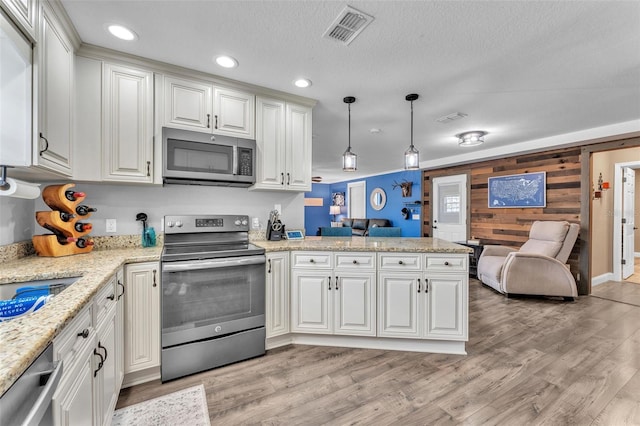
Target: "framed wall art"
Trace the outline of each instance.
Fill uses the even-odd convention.
[[[492,177],[488,177],[488,208],[537,208],[546,207],[546,172],[535,172],[522,174]]]

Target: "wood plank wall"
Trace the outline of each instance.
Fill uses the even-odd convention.
[[[423,236],[431,236],[431,207],[432,179],[436,177],[461,174],[467,174],[470,188],[468,195],[468,207],[470,214],[469,236],[480,240],[483,245],[494,244],[518,248],[527,240],[531,223],[536,220],[566,220],[573,223],[580,223],[581,193],[581,147],[569,148],[522,155],[441,169],[423,171],[423,219],[422,230]],[[488,208],[488,178],[498,176],[535,172],[546,171],[546,208]],[[578,273],[579,257],[579,240],[575,245],[569,260],[572,274],[576,277]]]

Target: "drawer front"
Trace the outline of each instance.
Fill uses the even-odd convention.
[[[293,252],[292,257],[292,267],[297,268],[330,269],[332,268],[332,252],[324,252],[318,251],[316,252]]]
[[[369,270],[373,271],[376,267],[375,262],[375,253],[342,252],[335,254],[335,270]]]
[[[416,271],[422,269],[422,255],[415,253],[381,253],[379,256],[379,266],[380,270],[407,271]]]
[[[468,255],[460,255],[456,256],[448,254],[444,254],[440,255],[436,254],[427,254],[425,257],[425,269],[430,272],[459,272],[467,270]]]
[[[110,310],[116,305],[116,298],[115,285],[116,279],[115,276],[110,279],[108,283],[101,288],[94,298],[94,309],[96,321],[95,321],[96,329],[107,315]]]
[[[53,344],[54,348],[54,360],[63,360],[65,370],[70,369],[73,364],[77,361],[88,348],[93,346],[93,342],[95,334],[92,317],[92,305],[90,304],[85,308],[72,320],[54,340]]]

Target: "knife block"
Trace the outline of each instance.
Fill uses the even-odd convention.
[[[47,257],[58,257],[91,252],[93,249],[93,244],[82,248],[77,246],[74,242],[64,243],[59,242],[58,236],[65,238],[70,237],[78,238],[83,237],[90,233],[90,230],[80,232],[75,229],[75,223],[82,219],[76,216],[65,222],[60,217],[61,212],[72,214],[76,214],[76,208],[82,201],[86,197],[79,197],[74,201],[68,200],[65,196],[65,192],[76,185],[72,183],[70,184],[48,186],[43,190],[42,195],[44,201],[53,211],[40,211],[36,212],[36,221],[40,225],[54,234],[42,235],[33,235],[32,242],[37,255]],[[85,219],[91,216],[91,213],[81,217]]]

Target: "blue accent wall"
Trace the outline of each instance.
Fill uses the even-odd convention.
[[[319,227],[330,227],[332,218],[329,214],[329,208],[331,204],[331,192],[329,184],[312,183],[312,191],[305,193],[305,198],[323,198],[323,206],[305,206],[304,222],[305,226],[305,235],[315,236]]]
[[[344,192],[347,197],[347,183],[365,181],[367,194],[366,213],[368,219],[375,218],[382,218],[389,219],[393,225],[402,228],[402,237],[421,237],[421,231],[422,205],[408,205],[415,201],[421,202],[422,196],[421,184],[422,174],[420,170],[414,171],[403,171],[367,177],[329,184],[313,184],[311,193],[306,193],[305,197],[321,197],[325,200],[323,207],[305,207],[305,227],[307,235],[315,235],[318,226],[329,226],[332,218],[329,214],[329,207],[331,203],[331,194],[335,192]],[[383,188],[387,198],[385,207],[378,211],[373,209],[369,201],[372,191],[376,188]],[[392,184],[401,182],[404,180],[413,182],[411,197],[403,198],[400,186],[394,189]],[[347,216],[348,206],[342,206],[342,214],[336,217],[337,221]],[[409,219],[404,219],[402,211],[403,207],[410,210]],[[418,214],[418,220],[413,219],[414,214]],[[345,204],[349,203],[347,199]]]

